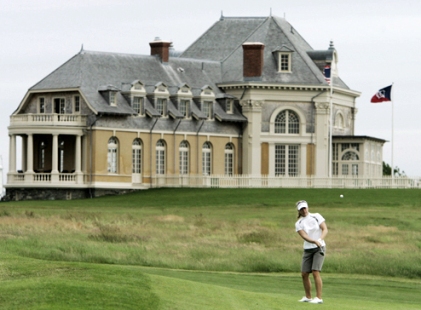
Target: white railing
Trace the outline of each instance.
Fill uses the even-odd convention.
[[[171,176],[164,175],[152,177],[151,187],[203,187],[226,188],[414,188],[421,189],[421,177],[412,178],[408,177],[378,177],[374,178],[368,177],[340,177],[336,176],[331,178],[309,177],[279,177],[261,176],[239,175],[230,176],[222,175],[201,176],[203,175]]]
[[[12,115],[10,118],[10,126],[23,125],[44,126],[53,125],[63,125],[86,126],[86,115],[70,114],[19,114],[17,115]]]
[[[412,188],[421,189],[421,177],[381,177],[341,177],[336,176],[331,178],[307,177],[280,177],[241,175],[226,176],[228,175],[213,175],[209,176],[197,175],[157,175],[150,177],[144,177],[151,182],[141,183],[140,175],[131,183],[124,183],[127,188],[141,184],[145,187],[179,187],[202,188],[362,188]],[[57,174],[45,173],[8,173],[8,184],[18,186],[32,185],[47,186],[64,185],[69,186],[76,185],[87,184],[86,175],[78,175],[74,173],[61,173]]]
[[[24,173],[8,173],[8,184],[20,184],[24,186],[27,185],[32,185],[37,184],[41,186],[44,185],[53,185],[53,183],[60,183],[77,184],[78,182],[76,174],[72,173],[60,173],[56,174],[46,173],[32,173],[28,174]]]

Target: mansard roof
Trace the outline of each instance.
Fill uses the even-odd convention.
[[[208,85],[216,96],[224,92],[216,85],[235,82],[244,82],[243,71],[243,54],[242,45],[247,42],[261,42],[265,45],[263,74],[258,82],[285,85],[297,85],[328,86],[321,70],[321,59],[327,59],[333,53],[331,49],[324,51],[315,51],[285,19],[271,16],[269,17],[222,17],[178,57],[170,57],[168,62],[162,62],[158,56],[98,52],[82,50],[65,63],[32,87],[30,91],[47,91],[65,89],[79,89],[95,113],[126,114],[135,114],[128,101],[122,96],[117,96],[117,106],[110,106],[100,92],[105,91],[125,91],[135,81],[140,81],[148,94],[152,94],[157,84],[162,83],[166,86],[170,96],[175,96],[181,85],[189,85],[193,97],[199,96],[204,85]],[[276,51],[291,51],[292,63],[292,72],[287,73],[279,72],[275,55]],[[339,78],[333,78],[333,85],[348,90],[347,85]],[[146,109],[155,116],[152,105],[147,104]],[[224,119],[233,118],[234,116],[220,117]],[[197,117],[202,117],[199,110]],[[174,111],[174,118],[178,116]]]
[[[248,42],[261,42],[265,45],[264,52],[264,66],[261,81],[265,82],[300,85],[304,84],[315,85],[327,85],[322,72],[307,53],[314,50],[301,36],[292,25],[282,18],[271,16],[269,17],[223,17],[217,22],[180,55],[180,57],[220,61],[222,65],[222,83],[226,82],[243,81],[243,55],[242,44]],[[292,73],[279,73],[276,62],[272,51],[277,51],[281,47],[285,50],[294,51],[292,58]],[[333,85],[343,88],[350,89],[340,78],[334,78]]]
[[[209,85],[215,90],[219,91],[214,83],[221,79],[220,62],[189,59],[172,58],[170,62],[163,64],[156,56],[149,56],[125,54],[85,51],[81,51],[64,64],[34,86],[30,90],[44,90],[75,88],[79,88],[82,93],[97,113],[134,114],[128,103],[115,106],[109,106],[99,92],[107,89],[106,85],[114,85],[113,89],[123,89],[122,85],[131,83],[135,80],[141,81],[150,94],[158,83],[164,83],[174,95],[179,85],[186,84],[192,89],[192,93],[200,94],[203,85]]]

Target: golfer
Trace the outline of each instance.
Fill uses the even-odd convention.
[[[326,247],[324,239],[328,232],[325,220],[319,213],[309,213],[307,201],[302,200],[295,203],[298,211],[298,219],[295,225],[296,230],[300,236],[304,239],[304,251],[302,259],[301,273],[305,292],[305,296],[298,301],[319,304],[323,303],[322,296],[322,280],[320,274],[324,260]],[[311,293],[311,284],[309,276],[312,272],[316,288],[316,297],[312,300]]]

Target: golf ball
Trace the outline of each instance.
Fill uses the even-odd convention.
[[[343,198],[343,195],[341,193],[340,198]]]

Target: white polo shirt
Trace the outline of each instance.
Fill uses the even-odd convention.
[[[297,232],[301,230],[305,231],[310,238],[317,240],[321,237],[322,233],[320,226],[325,220],[319,213],[308,213],[307,217],[302,217],[296,222],[295,227]],[[304,246],[303,244],[304,249],[310,249],[317,248],[316,244],[308,242],[304,240]],[[325,243],[323,239],[322,246],[325,246]]]

